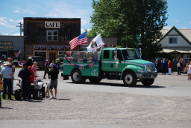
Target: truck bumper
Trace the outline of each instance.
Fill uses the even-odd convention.
[[[157,76],[157,72],[143,72],[141,73],[137,73],[137,78],[140,79],[155,79]]]

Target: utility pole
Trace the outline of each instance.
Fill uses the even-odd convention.
[[[19,26],[15,26],[20,28],[20,36],[22,36],[23,29],[23,25],[20,21],[18,24],[19,24]]]

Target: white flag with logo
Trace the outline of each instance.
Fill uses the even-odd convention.
[[[89,52],[93,52],[97,51],[97,49],[101,48],[104,44],[101,37],[101,34],[98,35],[92,40],[87,48],[88,53]]]

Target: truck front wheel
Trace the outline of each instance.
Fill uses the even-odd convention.
[[[145,79],[141,80],[141,81],[144,86],[149,86],[153,84],[154,83],[154,79]]]
[[[123,77],[123,81],[125,86],[135,86],[137,82],[136,74],[132,72],[125,72]]]
[[[78,70],[74,70],[71,75],[72,82],[77,84],[82,83],[86,82],[85,81],[85,79],[81,76],[81,72]]]

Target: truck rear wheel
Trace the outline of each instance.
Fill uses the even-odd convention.
[[[141,80],[141,81],[144,86],[149,86],[153,84],[154,83],[154,79],[145,79]]]
[[[81,76],[81,72],[78,70],[74,70],[71,75],[72,82],[77,84],[82,83],[86,82],[84,81],[86,80],[82,77],[84,76]]]
[[[95,84],[100,82],[101,80],[101,78],[95,77],[91,77],[90,79],[89,77],[89,81],[92,83],[96,83]]]
[[[137,82],[136,74],[132,72],[125,72],[123,77],[123,81],[125,86],[135,86]]]

